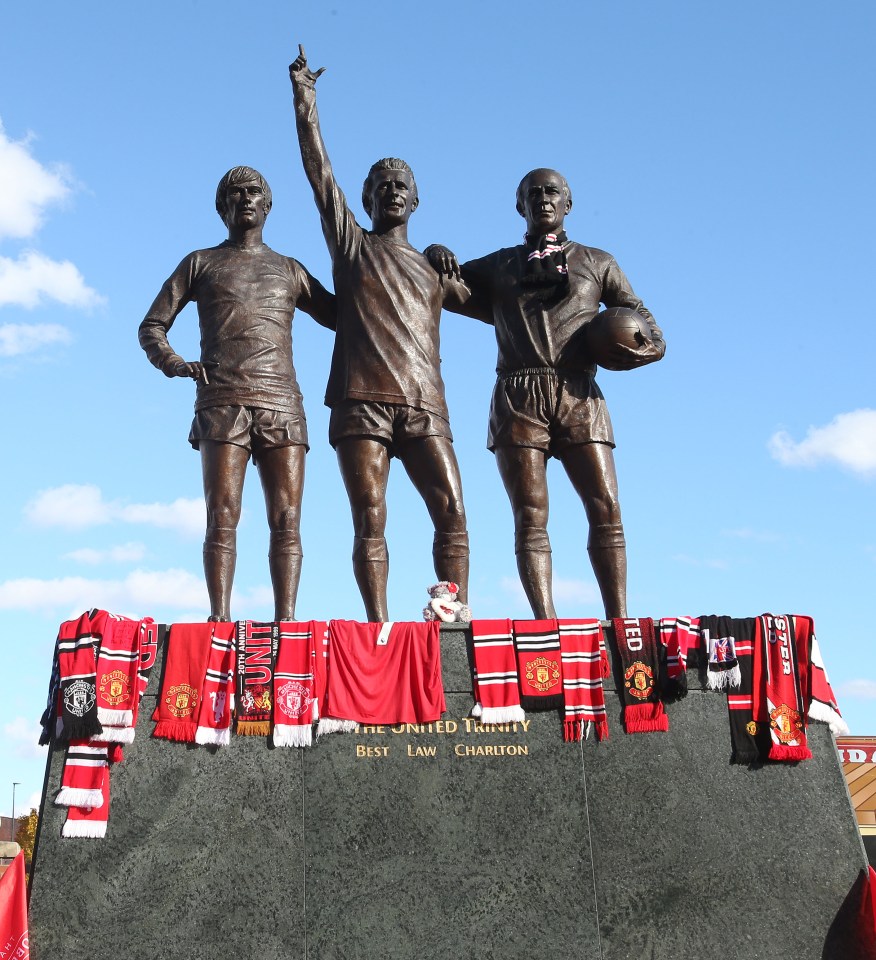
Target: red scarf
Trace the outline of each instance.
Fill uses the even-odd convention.
[[[16,960],[30,960],[27,907],[27,898],[24,853],[20,851],[12,863],[0,878],[0,957]]]
[[[173,624],[170,628],[166,649],[164,671],[161,688],[153,717],[157,722],[152,736],[184,742],[195,742],[204,692],[206,673],[214,635],[227,641],[233,636],[234,624],[211,622],[209,623]]]
[[[619,653],[623,678],[621,696],[624,707],[624,723],[627,733],[667,731],[669,726],[667,716],[658,695],[659,662],[654,633],[654,626],[652,618],[628,619],[612,620]]]
[[[101,612],[104,616],[99,629],[101,639],[96,668],[98,717],[104,729],[98,739],[113,742],[128,743],[133,742],[140,698],[145,687],[142,674],[146,671],[145,682],[152,667],[144,668],[143,657],[149,658],[148,644],[155,641],[155,625],[151,618],[138,621]]]
[[[446,708],[441,671],[440,622],[359,623],[354,621],[335,620],[329,623],[329,656],[325,710],[320,722],[321,731],[325,720],[354,721],[359,724],[428,723],[439,719]]]
[[[279,646],[273,681],[273,746],[310,746],[312,742],[312,725],[319,716],[316,671],[316,660],[323,655],[323,642],[327,629],[326,622],[283,622],[279,624]]]
[[[603,686],[603,677],[608,676],[610,669],[600,621],[596,619],[578,620],[560,619],[558,623],[563,679],[564,705],[564,740],[575,741],[582,739],[583,733],[582,723],[593,723],[599,741],[609,737]]]
[[[200,703],[197,709],[196,743],[226,746],[230,744],[231,719],[234,691],[234,675],[235,647],[231,625],[223,623],[214,623],[211,638]]]
[[[525,720],[525,713],[521,705],[516,660],[510,619],[496,620],[475,620],[471,621],[474,665],[473,681],[475,705],[471,715],[479,717],[485,723],[505,723]]]
[[[797,642],[791,618],[766,614],[757,618],[753,686],[753,709],[755,722],[768,724],[771,740],[769,760],[796,761],[812,758],[806,736],[806,714],[801,691]]]

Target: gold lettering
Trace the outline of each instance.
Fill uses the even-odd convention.
[[[356,744],[356,754],[357,758],[376,758],[388,756],[389,746],[373,746],[361,744]]]
[[[357,731],[358,733],[381,734],[385,734],[385,726],[381,725],[360,725]]]
[[[410,757],[435,757],[437,752],[437,746],[413,746],[409,743],[407,746],[407,755]]]

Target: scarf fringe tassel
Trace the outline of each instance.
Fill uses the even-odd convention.
[[[103,806],[103,795],[101,789],[94,789],[78,788],[65,786],[61,788],[54,801],[56,806],[77,807],[88,809],[99,808]]]
[[[514,722],[522,722],[527,718],[524,709],[519,705],[513,705],[502,707],[482,707],[481,722],[485,724],[498,724]]]
[[[235,731],[238,736],[260,736],[265,737],[270,734],[270,721],[256,721],[238,720]]]
[[[327,734],[338,733],[348,733],[355,732],[359,726],[357,721],[345,720],[329,717],[322,717],[319,721],[317,729],[317,738]]]
[[[797,761],[807,760],[812,758],[811,750],[806,746],[793,746],[777,744],[772,744],[769,754],[770,761],[788,761],[792,762]]]
[[[273,743],[275,747],[310,747],[312,743],[312,727],[308,725],[275,724],[273,731]]]
[[[190,723],[166,719],[158,721],[153,731],[153,737],[166,739],[181,742],[195,742],[196,731],[196,727]]]
[[[707,672],[706,684],[709,689],[714,690],[726,690],[732,687],[739,688],[741,684],[741,668],[737,665],[728,669],[722,670],[715,670],[710,667]]]
[[[202,745],[228,746],[230,744],[231,732],[229,727],[221,728],[206,727],[198,726],[195,735],[195,742]]]
[[[662,708],[662,704],[651,704],[649,705],[634,705],[626,707],[624,713],[624,722],[627,733],[666,732],[669,728],[669,720]]]
[[[836,711],[826,704],[820,701],[812,700],[808,713],[810,719],[825,723],[828,725],[834,736],[848,736],[850,732],[847,723]]]
[[[65,838],[105,838],[107,829],[107,824],[106,820],[100,821],[76,820],[75,821],[67,820],[62,827],[61,835]]]

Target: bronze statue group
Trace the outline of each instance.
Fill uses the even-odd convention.
[[[308,436],[302,401],[292,361],[292,316],[297,306],[335,334],[325,403],[331,408],[329,434],[349,498],[354,528],[353,569],[369,622],[387,621],[386,491],[391,457],[398,457],[424,501],[434,526],[433,557],[437,578],[457,584],[459,601],[468,601],[469,545],[460,471],[453,445],[439,359],[439,324],[442,307],[494,325],[498,349],[497,378],[490,409],[488,438],[513,510],[518,571],[535,619],[554,618],[546,466],[551,455],[560,460],[584,506],[590,528],[588,551],[608,619],[626,616],[626,554],[613,453],[614,435],[585,333],[602,305],[632,309],[644,320],[648,334],[631,346],[614,343],[610,360],[613,369],[630,369],[662,358],[665,348],[661,332],[610,254],[568,240],[563,227],[573,199],[565,177],[552,169],[533,169],[519,183],[516,205],[526,224],[525,242],[460,265],[448,248],[435,244],[421,253],[408,243],[407,224],[419,201],[414,173],[404,161],[390,157],[374,163],[365,179],[361,199],[372,228],[358,225],[333,174],[319,125],[314,84],[323,71],[311,72],[301,47],[290,71],[301,155],[331,257],[335,294],[329,293],[301,264],[270,249],[261,239],[272,196],[264,178],[251,167],[234,167],[219,182],[215,205],[229,232],[226,242],[187,255],[169,278],[141,324],[138,338],[150,361],[168,376],[192,377],[198,386],[189,441],[201,454],[207,519],[203,559],[213,621],[228,621],[244,475],[251,455],[262,481],[270,531],[269,561],[277,621],[293,620],[302,558],[299,527]],[[189,301],[197,304],[201,335],[201,360],[189,363],[172,350],[166,336],[178,314]]]

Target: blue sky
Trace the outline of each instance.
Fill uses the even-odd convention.
[[[421,201],[409,231],[414,245],[445,242],[464,259],[518,242],[524,227],[514,208],[515,185],[532,166],[556,166],[570,181],[575,205],[565,225],[572,238],[612,252],[665,332],[669,351],[660,365],[598,377],[612,412],[629,559],[631,615],[805,613],[814,616],[827,665],[853,734],[876,733],[876,669],[869,602],[875,570],[876,410],[868,335],[875,309],[867,298],[874,262],[874,9],[870,3],[641,3],[403,2],[385,8],[357,2],[71,4],[49,1],[6,9],[0,45],[0,379],[7,416],[0,520],[7,545],[0,560],[0,810],[9,813],[13,780],[20,809],[40,790],[45,756],[34,745],[58,622],[93,606],[169,622],[203,618],[201,464],[187,442],[194,386],[166,379],[148,364],[136,341],[137,326],[165,278],[186,253],[225,237],[212,203],[217,180],[241,162],[262,170],[275,194],[265,240],[330,283],[330,265],[297,150],[286,67],[303,41],[312,66],[328,67],[318,86],[323,130],[337,177],[360,218],[360,184],[373,159],[404,156],[416,172]],[[442,325],[443,370],[463,479],[472,546],[471,604],[477,616],[527,615],[515,570],[510,509],[484,439],[496,352],[490,328],[447,314]],[[298,611],[302,617],[363,617],[350,566],[351,526],[322,403],[332,336],[302,314],[295,319],[295,359],[312,433],[302,528],[305,556]],[[403,471],[395,468],[390,480],[390,613],[398,619],[418,619],[431,582],[431,526]],[[555,592],[560,615],[601,613],[587,557],[585,516],[560,469],[550,470]],[[250,473],[240,531],[234,612],[243,618],[268,619],[271,608],[261,490]],[[177,352],[197,358],[197,317],[189,307],[171,333]]]

